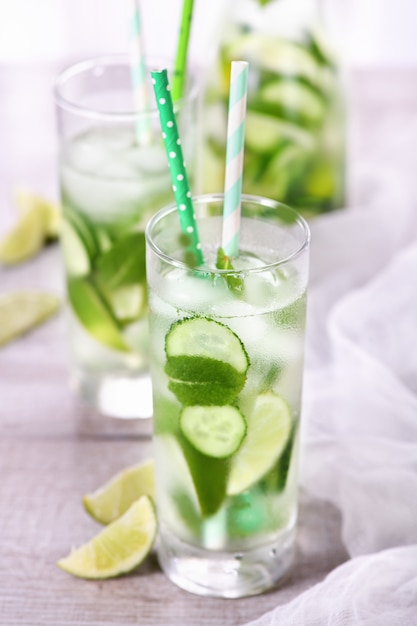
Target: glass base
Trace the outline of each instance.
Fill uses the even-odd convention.
[[[72,372],[71,383],[76,392],[83,401],[97,409],[101,414],[111,417],[125,419],[142,419],[151,418],[153,414],[151,379],[149,373],[133,376],[128,376],[124,374],[109,373],[94,374],[84,371],[77,370]]]
[[[281,578],[285,575],[292,563],[294,554],[295,534],[294,528],[280,533],[273,542],[248,550],[230,553],[220,552],[211,552],[183,542],[162,528],[160,529],[157,551],[161,567],[169,579],[179,587],[194,594],[213,597],[236,598],[255,595],[274,587]]]

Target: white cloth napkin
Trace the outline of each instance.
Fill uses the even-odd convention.
[[[357,164],[353,173],[356,207],[316,219],[312,224],[311,285],[309,299],[304,396],[301,483],[310,496],[330,501],[339,508],[342,518],[342,540],[351,558],[328,575],[325,579],[286,604],[252,622],[249,626],[417,626],[417,178],[415,172],[417,161],[417,120],[406,128],[399,118],[393,121],[373,147],[375,158]]]

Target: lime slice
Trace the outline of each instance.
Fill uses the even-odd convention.
[[[294,42],[258,33],[249,33],[236,38],[225,52],[225,56],[227,60],[234,58],[245,60],[260,68],[283,76],[298,77],[306,79],[316,86],[321,87],[324,83],[323,69],[310,51]]]
[[[142,283],[135,285],[121,287],[107,293],[104,288],[103,290],[115,316],[121,323],[126,324],[130,323],[138,319],[144,315],[147,309],[147,296],[146,285]]]
[[[27,332],[47,319],[52,315],[57,312],[60,307],[60,299],[51,294],[31,292],[21,291],[23,292],[14,292],[0,296],[0,346]]]
[[[169,388],[183,404],[216,405],[227,405],[239,394],[245,383],[249,360],[245,349],[239,337],[227,326],[209,318],[201,318],[197,317],[181,320],[173,324],[166,338],[165,348],[167,356],[165,371],[170,378]]]
[[[88,274],[91,269],[91,260],[88,254],[86,245],[77,229],[70,220],[64,219],[63,222],[61,232],[61,243],[64,260],[67,273],[71,276],[82,276]]]
[[[143,232],[135,232],[129,234],[115,242],[109,250],[98,258],[96,266],[96,276],[99,284],[110,290],[145,282],[146,275],[145,270],[145,238]]]
[[[47,238],[52,239],[58,238],[60,231],[61,212],[60,207],[57,203],[54,203],[39,195],[22,190],[17,190],[14,194],[14,201],[18,209],[23,213],[33,211],[43,214],[45,218],[45,233]]]
[[[22,214],[17,224],[0,242],[0,262],[9,265],[22,262],[32,257],[38,253],[43,246],[45,237],[45,227],[46,229],[45,215],[41,212],[30,211]]]
[[[80,276],[85,275],[90,272],[94,260],[100,252],[100,248],[94,228],[87,216],[78,211],[66,207],[64,211],[64,216],[61,235],[61,241],[64,259],[67,273],[72,276]]]
[[[131,571],[142,563],[150,551],[155,540],[157,529],[157,522],[155,510],[151,500],[148,496],[144,495],[134,503],[123,516],[107,526],[97,535],[88,542],[59,561],[57,565],[65,571],[77,577],[89,579],[104,579],[118,576]]]
[[[230,460],[227,458],[216,458],[205,455],[195,448],[184,435],[180,434],[178,440],[180,444],[191,475],[198,501],[202,517],[208,517],[216,513],[222,505],[226,496],[226,491],[230,467]]]
[[[190,443],[203,454],[216,458],[227,458],[238,450],[245,436],[246,430],[246,423],[242,413],[234,406],[190,406],[184,408],[180,416],[180,428]]]
[[[154,467],[153,460],[149,459],[142,463],[128,467],[114,476],[114,477],[94,492],[83,497],[83,504],[88,513],[97,521],[103,524],[108,524],[119,518],[127,511],[134,501],[143,495],[154,497]]]
[[[251,414],[247,416],[248,429],[242,445],[233,459],[227,489],[228,495],[235,495],[244,491],[254,484],[270,470],[280,457],[285,448],[292,431],[293,421],[289,404],[280,396],[271,392],[267,392],[257,397]]]
[[[326,112],[326,108],[324,100],[312,89],[309,86],[297,81],[289,80],[278,80],[266,84],[259,92],[258,96],[260,101],[276,106],[281,105],[289,119],[299,116],[313,122],[317,122],[322,120]]]
[[[245,144],[249,149],[259,153],[267,153],[274,152],[277,146],[284,140],[290,140],[308,149],[314,148],[315,140],[311,132],[289,121],[279,119],[269,114],[258,112],[248,109],[246,120],[245,133]]]
[[[107,305],[104,299],[88,278],[78,277],[70,277],[67,284],[70,303],[74,311],[81,323],[94,338],[101,343],[109,347],[122,352],[130,352],[129,348],[123,340],[116,320],[111,310]]]

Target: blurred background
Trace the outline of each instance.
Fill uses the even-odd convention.
[[[128,52],[127,18],[131,3],[117,0],[16,0],[9,2],[2,0],[0,8],[0,85],[2,96],[0,103],[2,154],[0,162],[0,202],[2,217],[2,230],[7,229],[13,218],[10,206],[11,191],[17,186],[28,187],[57,197],[55,165],[56,145],[55,115],[51,91],[52,80],[57,71],[74,61],[97,54]],[[363,93],[372,116],[379,99],[400,101],[409,92],[412,96],[408,106],[414,106],[415,100],[412,81],[408,80],[417,64],[417,48],[414,28],[417,21],[417,1],[411,0],[321,0],[322,9],[349,72],[355,73],[355,80],[349,83],[350,96],[357,96],[356,105],[361,106]],[[141,5],[145,34],[145,46],[149,55],[174,56],[183,0],[145,0]],[[225,0],[212,0],[208,2],[195,2],[193,26],[189,54],[190,62],[204,68],[209,66],[215,55],[225,8]],[[372,98],[368,99],[369,71],[372,71]],[[365,141],[353,129],[353,142]]]
[[[122,52],[126,50],[126,17],[129,3],[118,0],[39,0],[35,3],[30,0],[14,0],[10,3],[3,0],[0,4],[0,62],[12,63],[50,61],[65,61],[105,52]],[[400,66],[417,64],[417,47],[415,37],[415,25],[417,21],[417,3],[413,0],[321,0],[322,7],[345,53],[346,61],[352,66]],[[176,40],[178,23],[182,4],[181,0],[146,0],[141,7],[148,36],[146,44],[150,54],[172,55]],[[196,2],[190,54],[193,61],[203,64],[209,60],[218,31],[219,21],[226,5],[225,0],[212,0],[208,2]]]

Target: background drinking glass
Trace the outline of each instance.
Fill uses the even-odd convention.
[[[166,574],[181,587],[198,594],[226,597],[238,597],[258,593],[274,584],[285,572],[291,563],[297,514],[297,476],[300,408],[303,367],[305,311],[309,252],[309,231],[304,219],[291,209],[272,200],[243,195],[239,255],[232,259],[235,270],[216,270],[216,258],[222,230],[223,195],[195,197],[194,204],[205,263],[204,269],[192,269],[184,263],[184,238],[175,207],[165,208],[153,217],[147,227],[147,273],[149,286],[151,361],[154,398],[154,446],[159,533],[158,557]]]
[[[153,100],[149,111],[135,111],[129,61],[120,57],[103,57],[82,62],[67,69],[57,79],[55,88],[60,140],[60,180],[63,211],[62,248],[68,293],[72,384],[83,399],[97,407],[100,412],[116,417],[135,418],[152,416],[151,384],[148,369],[148,334],[144,230],[146,222],[156,209],[169,202],[173,196],[163,143],[160,137],[159,117]],[[190,80],[184,98],[177,103],[177,113],[191,180],[195,161],[197,98],[196,85]],[[138,128],[147,128],[151,135],[141,142],[137,132]],[[150,60],[148,68],[167,66],[166,61]]]

